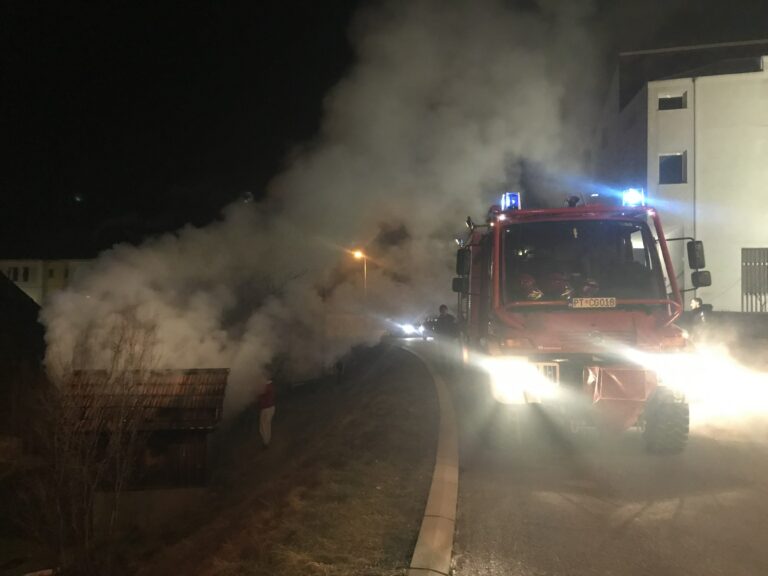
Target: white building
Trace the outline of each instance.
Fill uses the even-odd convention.
[[[604,113],[601,136],[602,150],[596,169],[600,176],[618,186],[644,185],[650,204],[658,208],[668,237],[692,237],[704,241],[708,268],[712,274],[712,287],[699,289],[695,294],[718,310],[768,312],[768,55],[768,41],[641,52],[621,56],[643,59],[646,81],[631,99],[619,100],[620,80],[614,81],[612,97]],[[690,289],[690,272],[685,263],[685,241],[671,243],[681,288]],[[693,69],[669,74],[670,63],[680,58],[699,64]],[[762,56],[727,58],[734,50],[761,50]]]
[[[0,272],[2,272],[38,304],[42,304],[50,293],[67,287],[76,273],[90,262],[89,260],[67,259],[48,260],[32,259],[6,259],[0,261]]]

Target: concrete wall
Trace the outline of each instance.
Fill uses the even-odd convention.
[[[85,269],[90,261],[86,260],[35,260],[9,259],[0,261],[0,270],[38,304],[42,304],[48,295],[53,292],[67,287],[80,270]]]
[[[41,302],[43,294],[42,287],[44,274],[43,276],[42,260],[0,260],[0,270],[30,297],[39,304]]]
[[[698,105],[696,111],[696,186],[695,216],[698,237],[705,242],[709,267],[713,274],[713,286],[699,291],[704,300],[713,304],[716,310],[741,310],[741,248],[755,248],[768,247],[768,65],[768,57],[763,57],[764,70],[759,73],[706,77],[697,80]]]
[[[713,274],[713,287],[698,290],[696,294],[719,310],[737,311],[741,309],[741,247],[768,247],[768,122],[768,58],[763,58],[764,70],[758,73],[724,75],[650,82],[648,86],[648,124],[647,187],[651,203],[660,209],[668,236],[693,236],[705,242],[708,268]],[[685,153],[686,180],[679,184],[660,184],[659,179],[659,155]],[[685,94],[686,108],[673,110],[659,110],[659,97]],[[690,270],[684,267],[684,242],[674,248],[678,274],[685,270],[682,286],[689,289]]]
[[[693,210],[695,178],[693,164],[695,156],[693,131],[695,98],[692,79],[677,79],[668,81],[648,83],[645,102],[647,109],[647,178],[646,187],[649,203],[658,209],[668,238],[678,238],[686,236],[695,236]],[[660,184],[660,156],[669,154],[684,154],[686,182],[677,184]],[[689,288],[690,271],[685,258],[685,241],[677,241],[669,244],[680,289]],[[659,110],[659,102],[662,98],[681,96],[685,99],[685,108],[670,110]]]

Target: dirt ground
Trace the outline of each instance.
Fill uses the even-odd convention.
[[[170,532],[151,542],[136,542],[144,551],[135,559],[140,576],[178,574],[206,576],[255,575],[384,575],[405,573],[418,533],[433,470],[438,414],[432,383],[424,367],[413,356],[397,348],[379,347],[365,352],[349,367],[341,386],[330,380],[280,392],[273,428],[273,443],[267,451],[260,447],[255,410],[246,413],[216,439],[217,471],[209,503]]]

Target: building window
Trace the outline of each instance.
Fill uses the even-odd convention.
[[[30,272],[29,267],[26,266],[22,268],[22,281],[27,283],[30,279]]]
[[[54,278],[55,272],[56,271],[52,268],[51,267],[48,271],[48,278]]]
[[[768,248],[742,248],[742,273],[741,277],[742,289],[742,312],[768,312]]]
[[[676,153],[676,154],[659,155],[659,184],[677,184],[686,183],[686,153]]]
[[[10,267],[8,270],[8,276],[12,281],[17,282],[19,279],[19,271],[18,267]]]
[[[666,95],[658,97],[658,110],[674,110],[687,108],[687,92],[685,92],[681,95]]]
[[[69,277],[69,269],[67,268],[65,268],[63,273],[64,279],[68,279]]]

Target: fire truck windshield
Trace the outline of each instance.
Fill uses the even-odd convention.
[[[502,278],[505,302],[539,301],[562,301],[574,297],[592,297],[626,299],[665,299],[664,279],[654,239],[646,223],[633,220],[607,220],[552,221],[511,223],[502,232]]]

